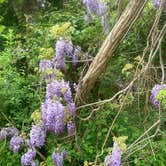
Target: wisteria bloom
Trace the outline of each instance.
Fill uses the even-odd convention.
[[[95,15],[99,17],[101,17],[101,21],[103,28],[104,33],[107,34],[108,34],[109,30],[109,24],[106,14],[107,16],[107,6],[105,2],[103,1],[105,0],[83,0],[83,5],[86,7],[87,13],[84,18],[85,22],[90,23],[92,20],[93,15]]]
[[[55,47],[56,55],[55,59],[57,63],[56,66],[57,69],[64,70],[66,66],[65,61],[66,56],[70,56],[68,57],[72,56],[73,50],[73,46],[72,42],[64,39],[59,39],[56,43],[56,49]]]
[[[152,3],[154,7],[158,9],[159,8],[162,1],[160,0],[152,0]],[[164,4],[164,9],[163,9],[166,14],[166,2],[164,2],[163,6]]]
[[[113,166],[111,164],[112,162],[112,160],[111,162],[112,158],[111,154],[110,154],[106,156],[104,162],[104,166]]]
[[[66,151],[62,151],[61,153],[56,152],[55,154],[55,151],[52,155],[52,159],[55,165],[58,166],[63,166],[63,161],[66,156]]]
[[[14,136],[11,138],[10,145],[10,149],[15,153],[16,153],[23,147],[24,143],[24,141],[22,137],[20,136]]]
[[[14,135],[18,135],[19,133],[18,129],[14,127],[5,127],[7,128],[2,128],[0,132],[0,139],[3,140],[4,140],[8,137],[13,137]]]
[[[5,140],[6,139],[8,135],[7,130],[6,128],[2,128],[0,132],[0,140]]]
[[[67,103],[72,103],[73,101],[71,89],[69,83],[69,82],[62,81],[61,84],[61,92],[63,95],[64,99],[66,102]]]
[[[7,128],[8,134],[8,136],[12,136],[11,137],[15,135],[18,135],[19,134],[19,130],[17,128],[13,127],[9,127]]]
[[[156,97],[157,97],[157,96],[160,91],[161,90],[166,89],[166,84],[160,85],[158,84],[154,86],[151,92],[151,100],[154,107],[158,106],[159,104],[159,102]]]
[[[48,70],[52,69],[53,67],[53,62],[50,60],[41,60],[39,64],[39,72],[43,73],[47,71]]]
[[[50,60],[41,60],[39,64],[39,72],[42,73],[43,77],[47,80],[52,80],[54,77],[54,71],[53,73],[54,67],[53,62]]]
[[[30,132],[30,141],[31,145],[35,147],[39,147],[39,148],[43,146],[45,142],[46,135],[46,131],[44,126],[41,124],[37,124],[39,125],[33,125]]]
[[[102,0],[83,0],[83,4],[86,8],[87,9],[87,13],[88,15],[92,15],[94,14],[98,16],[101,16],[105,14],[107,10],[107,8],[105,2]]]
[[[23,156],[22,154],[21,161],[21,165],[24,166],[30,166],[33,160],[36,156],[36,151],[32,149],[28,149],[28,150]]]
[[[121,162],[121,156],[124,150],[126,150],[126,146],[125,142],[127,138],[126,136],[121,136],[123,137],[115,137],[113,138],[114,142],[112,152],[112,154],[108,154],[106,157],[104,161],[104,165],[107,166],[120,166]]]
[[[71,121],[70,120],[67,124],[68,137],[69,136],[73,136],[75,133],[75,123]]]
[[[107,156],[106,157],[104,162],[105,166],[120,166],[121,160],[122,151],[117,142],[114,142],[113,147],[112,154]]]
[[[67,106],[68,112],[70,116],[74,116],[76,112],[76,107],[74,102],[70,103],[68,103]]]
[[[61,89],[61,83],[59,81],[55,80],[53,81],[49,84],[47,84],[46,89],[46,99],[53,99],[57,97],[61,97],[62,96]]]
[[[39,164],[39,162],[35,160],[36,161],[32,161],[31,164],[31,166],[38,166]]]
[[[63,157],[64,160],[67,156],[67,154],[66,150],[63,150],[61,153],[61,154]]]
[[[57,134],[60,134],[63,130],[65,126],[65,111],[64,107],[61,103],[57,101],[55,102],[51,100],[47,99],[43,105],[42,110],[42,117],[44,124],[45,125],[47,130],[52,131],[53,131]]]
[[[72,66],[75,67],[76,67],[78,59],[79,59],[79,55],[81,54],[81,47],[77,46],[74,51],[73,55],[72,56]]]
[[[63,79],[61,82],[54,80],[56,81],[54,81],[47,85],[46,90],[46,99],[56,99],[58,97],[63,97],[66,102],[69,103],[73,102],[72,94],[71,89],[69,83],[70,82],[65,82]]]

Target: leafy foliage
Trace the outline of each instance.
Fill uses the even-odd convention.
[[[15,14],[11,6],[6,7],[8,1],[0,0],[0,6],[5,12],[0,12],[0,40],[2,41],[0,47],[0,127],[14,125],[24,133],[29,133],[30,128],[32,123],[40,118],[40,104],[44,101],[45,91],[45,83],[43,83],[38,70],[39,59],[51,59],[54,55],[55,43],[61,35],[71,39],[75,45],[80,45],[83,49],[83,55],[86,51],[91,59],[95,56],[106,36],[103,34],[100,20],[96,18],[92,23],[86,24],[83,18],[86,12],[82,7],[80,1],[73,0],[65,3],[61,6],[48,6],[53,2],[49,1],[48,5],[45,9],[39,10],[39,14],[35,14],[36,18],[31,20],[32,15],[27,15],[24,25],[19,25]],[[111,151],[113,143],[112,136],[128,136],[127,145],[131,144],[158,119],[158,113],[151,105],[149,101],[149,92],[158,78],[158,77],[153,78],[154,70],[150,70],[146,80],[142,78],[139,83],[135,83],[130,93],[122,95],[116,98],[114,102],[108,102],[96,109],[92,107],[86,107],[79,110],[77,114],[76,121],[77,131],[75,139],[71,138],[66,138],[66,130],[59,136],[49,132],[46,139],[47,145],[40,149],[40,152],[45,158],[44,162],[40,155],[36,156],[41,165],[53,166],[52,155],[56,148],[65,149],[68,154],[64,164],[66,166],[70,165],[74,166],[83,165],[86,163],[90,163],[95,160],[96,155],[101,151],[101,148],[113,121],[123,104],[123,108],[111,129],[111,133],[104,149],[103,154],[99,160],[102,164],[105,156]],[[146,44],[147,34],[152,26],[155,14],[155,10],[150,2],[145,7],[142,15],[136,22],[132,29],[125,39],[120,43],[118,48],[107,69],[101,76],[89,97],[88,103],[98,101],[110,98],[117,92],[126,87],[133,77],[137,65],[141,60],[141,54]],[[159,165],[164,166],[166,159],[166,147],[164,135],[165,118],[161,118],[160,134],[149,141],[151,145],[131,155],[121,163],[124,165],[129,165],[144,166],[148,165],[157,166]],[[4,142],[0,141],[0,165],[5,166],[15,166],[20,165],[20,158],[26,148],[18,154],[13,154],[9,149],[9,139]],[[77,69],[73,70],[69,63],[65,74],[67,79],[70,79],[71,83],[77,82],[84,63],[80,63]],[[112,16],[110,21],[112,27],[118,18],[118,15],[115,6],[115,2],[112,0],[112,7],[110,4],[110,13]],[[161,90],[156,98],[163,99],[163,108],[162,115],[165,114],[166,100],[165,98],[166,94],[166,90]],[[141,63],[143,68],[147,60],[146,57]],[[159,65],[159,59],[155,58],[154,64]],[[162,49],[165,54],[166,48],[163,43]],[[127,2],[126,0],[122,6],[123,8]],[[153,130],[148,134],[154,134]],[[128,155],[126,151],[124,158]],[[10,19],[10,24],[15,26],[9,26]],[[88,61],[85,66],[89,65]],[[160,24],[163,24],[162,19]]]

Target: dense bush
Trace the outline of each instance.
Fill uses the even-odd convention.
[[[66,1],[62,4],[56,4],[59,2],[48,1],[43,8],[29,14],[25,13],[25,20],[20,23],[13,8],[10,0],[0,0],[0,8],[5,12],[0,12],[0,38],[1,42],[0,51],[0,128],[4,127],[13,126],[17,127],[25,138],[29,137],[32,124],[36,123],[36,118],[41,113],[41,104],[44,103],[47,84],[39,70],[39,63],[43,60],[50,60],[55,57],[55,46],[60,37],[64,38],[72,42],[74,46],[80,46],[82,50],[79,56],[79,60],[83,62],[77,64],[77,68],[72,68],[70,56],[67,59],[66,70],[59,75],[66,81],[70,81],[70,85],[78,82],[80,75],[87,71],[90,61],[85,62],[88,59],[92,60],[98,51],[107,34],[103,32],[102,26],[100,18],[93,16],[93,21],[88,24],[83,20],[87,10],[82,6],[81,1],[72,0]],[[112,128],[102,154],[99,158],[99,163],[103,164],[105,156],[110,152],[113,145],[113,137],[128,136],[126,143],[127,147],[131,145],[134,141],[154,124],[158,119],[158,110],[151,105],[150,96],[150,92],[154,85],[161,82],[161,72],[155,67],[160,65],[158,56],[146,75],[136,82],[129,93],[120,95],[112,102],[107,102],[97,107],[85,107],[78,109],[75,117],[76,133],[74,137],[67,136],[67,128],[60,135],[50,132],[47,135],[45,145],[41,148],[37,148],[37,159],[41,165],[46,165],[50,166],[54,165],[52,158],[52,153],[57,151],[57,147],[61,151],[65,149],[67,156],[64,160],[64,165],[70,165],[75,166],[82,165],[86,166],[93,165],[97,154],[100,153],[104,141],[111,127]],[[102,74],[88,97],[88,103],[110,99],[113,95],[127,86],[133,78],[136,68],[140,61],[142,53],[146,47],[147,37],[155,18],[156,10],[149,1],[145,7],[142,13],[124,40],[120,43],[118,48],[115,53],[116,56],[112,58],[105,73]],[[127,150],[122,157],[122,165],[134,165],[142,166],[151,165],[157,166],[159,165],[164,166],[166,162],[165,125],[166,122],[164,117],[165,102],[164,100],[161,114],[160,131],[152,138],[147,138],[151,135],[155,133],[155,128],[142,137],[147,139],[148,146],[144,147],[144,142],[134,149]],[[9,148],[10,140],[8,138],[4,141],[0,141],[0,165],[5,166],[15,166],[20,165],[20,157],[27,152],[27,148],[22,149],[19,153],[13,154]],[[107,1],[110,19],[109,18],[110,31],[115,24],[118,18],[115,0]],[[164,37],[162,45],[163,63],[165,59],[164,54],[166,50]],[[159,32],[164,22],[165,16],[163,12],[159,25]],[[165,96],[165,91],[161,91],[157,97],[159,101]],[[146,56],[142,62],[142,68],[146,65],[148,58]],[[128,1],[123,1],[122,8],[124,8]],[[72,86],[72,92],[75,96],[76,92]],[[112,124],[116,116],[117,118],[114,124]],[[65,100],[60,99],[64,105]]]

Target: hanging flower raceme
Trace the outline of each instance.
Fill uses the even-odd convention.
[[[52,61],[50,60],[41,60],[39,64],[39,72],[42,73],[43,76],[46,81],[49,81],[55,78],[54,70],[54,66]]]
[[[63,130],[65,126],[66,122],[65,121],[65,111],[64,106],[58,101],[54,101],[49,99],[45,101],[46,102],[42,104],[42,118],[45,126],[48,131],[52,131],[56,133],[56,134],[60,134]]]
[[[60,82],[61,86],[61,92],[66,103],[73,103],[73,101],[71,89],[69,83],[70,82],[66,82],[63,80]]]
[[[90,23],[92,21],[93,15],[95,15],[99,17],[101,17],[101,22],[103,27],[103,31],[107,34],[109,31],[109,25],[107,17],[107,6],[105,2],[103,1],[105,0],[83,0],[83,4],[85,7],[87,11],[87,13],[84,18],[85,22]]]
[[[32,161],[31,164],[31,166],[38,166],[39,164],[39,162],[37,161]]]
[[[0,140],[5,140],[7,138],[8,134],[6,128],[2,128],[0,132]]]
[[[33,160],[36,156],[36,151],[33,149],[28,149],[28,150],[23,156],[22,154],[21,161],[21,165],[24,166],[28,166],[33,165]]]
[[[160,7],[162,0],[152,0],[152,2],[153,6],[157,9]],[[164,9],[163,9],[166,14],[166,2],[164,2],[163,6],[164,4]]]
[[[76,111],[76,107],[74,102],[69,103],[67,105],[67,109],[70,117],[73,116],[75,116]]]
[[[24,141],[22,137],[20,136],[13,136],[10,141],[10,149],[15,153],[17,153],[23,146],[24,145]]]
[[[2,128],[0,132],[0,140],[4,140],[8,137],[13,137],[14,135],[18,135],[19,133],[18,129],[14,127],[5,127],[7,128]]]
[[[66,66],[66,57],[70,57],[68,58],[72,60],[72,66],[75,67],[76,67],[77,62],[81,54],[81,48],[80,46],[76,46],[75,49],[71,41],[64,39],[59,39],[56,43],[56,49],[55,47],[56,55],[54,59],[55,62],[56,60],[56,68],[61,70],[65,70]]]
[[[63,161],[66,157],[66,151],[65,150],[60,153],[61,152],[54,152],[52,155],[52,159],[55,165],[58,166],[63,166]],[[57,151],[58,151],[58,150],[57,149]]]
[[[67,124],[68,137],[69,136],[73,136],[75,133],[75,123],[73,121],[69,121]]]
[[[11,136],[18,135],[19,134],[19,130],[17,128],[13,127],[9,127],[7,128],[8,136],[10,136],[13,137]]]
[[[166,84],[160,85],[158,84],[154,86],[151,92],[151,101],[154,107],[158,106],[163,98],[166,98],[166,94],[161,94],[164,89],[166,93]]]
[[[59,81],[55,80],[53,81],[49,84],[47,84],[46,89],[46,99],[54,99],[58,98],[62,96],[61,89],[61,85]]]
[[[107,8],[106,3],[102,0],[83,0],[83,5],[86,7],[87,11],[87,15],[92,16],[94,14],[98,16],[102,16],[103,15],[107,12]]]
[[[39,70],[41,73],[45,73],[48,69],[49,70],[53,68],[53,64],[51,60],[41,60],[39,66]]]
[[[78,59],[79,59],[79,55],[81,55],[81,47],[80,46],[76,46],[76,47],[72,56],[72,66],[75,67],[76,67]]]
[[[72,42],[64,39],[59,39],[56,43],[56,49],[55,47],[56,54],[55,58],[56,62],[56,68],[62,70],[63,70],[67,67],[66,66],[65,60],[67,56],[71,57],[73,53],[73,46]]]
[[[54,81],[47,85],[46,90],[46,99],[55,99],[55,100],[60,97],[63,97],[65,102],[68,103],[73,103],[73,99],[71,89],[69,83],[70,82],[65,82],[64,80],[60,81],[61,82],[54,80],[56,81]]]
[[[39,148],[43,146],[45,142],[46,134],[45,126],[43,124],[39,124],[37,125],[33,125],[30,132],[30,144],[34,147],[39,147]]]
[[[69,82],[65,82],[64,80],[60,81],[61,82],[55,80],[49,84],[47,84],[46,91],[46,101],[43,103],[41,108],[42,112],[42,119],[47,130],[55,132],[56,134],[60,134],[64,129],[68,119],[71,117],[75,116],[76,111],[76,107],[74,102],[73,99],[71,89],[69,85]],[[69,135],[73,135],[74,130],[75,126],[74,122],[71,123],[73,124],[69,123],[67,125]],[[59,100],[60,98],[64,100],[63,102],[66,102],[66,110],[65,108],[61,103]]]
[[[115,137],[113,138],[114,142],[112,152],[112,154],[108,154],[105,159],[104,164],[106,166],[120,166],[121,162],[121,156],[123,152],[126,148],[126,147],[125,143],[124,143],[127,138],[128,137],[119,137],[117,138]]]

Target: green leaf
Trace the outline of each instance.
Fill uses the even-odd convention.
[[[1,3],[5,2],[5,0],[0,0],[0,4]]]
[[[4,31],[5,27],[6,26],[0,25],[0,33],[2,33]],[[1,1],[2,0],[0,0],[0,1]]]

